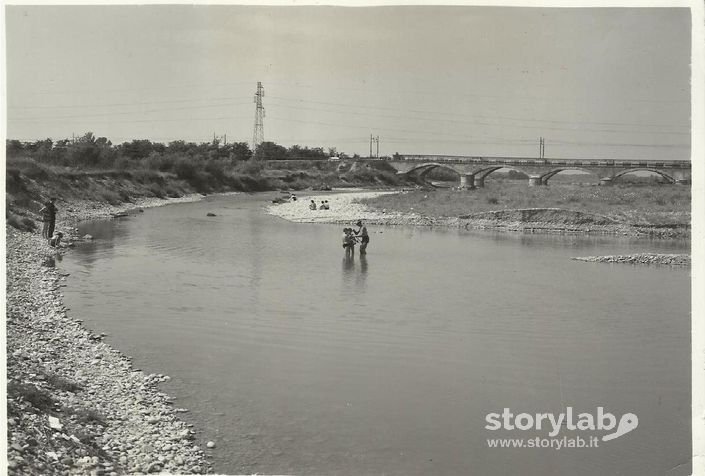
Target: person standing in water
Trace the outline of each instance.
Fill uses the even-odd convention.
[[[359,221],[355,224],[359,227],[358,230],[354,230],[355,235],[361,236],[360,254],[366,254],[366,249],[369,242],[369,237],[367,229],[361,220],[357,220]]]
[[[345,250],[345,255],[354,255],[355,237],[351,228],[344,228],[344,232],[342,241],[343,241],[342,245]]]
[[[47,241],[51,240],[54,234],[55,223],[57,210],[55,204],[55,198],[52,197],[39,211],[42,215],[43,227],[42,231],[42,235]]]

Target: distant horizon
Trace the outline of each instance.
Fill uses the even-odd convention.
[[[545,156],[567,158],[689,160],[691,155],[690,92],[690,12],[688,8],[540,8],[457,6],[302,7],[199,5],[43,6],[6,5],[7,109],[7,140],[61,140],[91,132],[116,144],[144,139],[165,144],[175,140],[209,144],[214,135],[251,145],[255,112],[253,98],[258,80],[265,88],[264,140],[282,145],[333,148],[350,155],[369,155],[369,135],[380,136],[380,155],[409,154],[509,157],[538,157],[539,137],[546,138]]]
[[[337,150],[337,154],[328,157],[338,157],[344,154],[349,159],[355,158],[352,156],[358,156],[363,159],[388,158],[392,158],[397,154],[401,156],[414,156],[471,158],[472,157],[480,158],[554,160],[590,160],[590,157],[571,157],[549,156],[541,157],[537,156],[515,155],[484,155],[462,154],[426,154],[404,153],[397,152],[389,154],[370,155],[368,150],[368,154],[348,153],[342,150]],[[118,142],[112,141],[110,137],[94,135],[95,139],[102,138],[107,139],[113,147],[119,146],[135,141],[148,140],[153,144],[160,144],[168,147],[171,142],[182,142],[186,144],[203,145],[212,144],[213,140],[197,142],[178,139],[168,142],[154,141],[144,138],[137,138],[126,141]],[[640,160],[652,162],[653,161],[682,161],[684,160],[691,161],[690,157],[683,159],[634,159],[612,158],[601,157],[594,160],[636,161]],[[67,138],[55,139],[50,137],[34,140],[26,141],[7,137],[6,141],[11,141],[18,140],[24,144],[29,144],[45,140],[52,140],[55,146],[58,141],[68,140],[71,142],[72,138]],[[296,144],[287,148],[295,146],[305,147],[309,149],[321,149],[327,154],[330,147]],[[246,143],[252,152],[252,144],[246,141],[232,141],[228,140],[227,143],[219,141],[219,146],[230,145],[234,143]],[[324,159],[295,158],[293,159],[263,159],[266,160],[322,160]],[[78,140],[87,133],[92,133],[92,131],[88,131],[83,134],[77,134],[73,139]],[[264,142],[273,142],[266,139]]]

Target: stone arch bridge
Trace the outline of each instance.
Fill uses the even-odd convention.
[[[383,161],[395,168],[398,174],[406,174],[417,173],[422,180],[431,170],[439,167],[452,170],[460,175],[460,187],[471,189],[484,186],[484,179],[497,170],[505,168],[523,172],[529,176],[529,186],[546,185],[553,176],[565,170],[575,170],[591,173],[598,177],[601,185],[610,185],[626,174],[639,171],[648,171],[661,175],[670,183],[686,184],[690,182],[691,166],[690,160],[617,160],[595,159],[562,159],[558,158],[544,159],[513,157],[486,157],[427,155],[398,155],[393,158],[371,159],[361,159],[372,161]]]

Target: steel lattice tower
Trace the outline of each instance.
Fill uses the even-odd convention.
[[[257,82],[257,91],[254,97],[254,101],[256,105],[252,149],[253,154],[259,145],[264,141],[263,120],[265,116],[265,111],[262,103],[262,99],[264,96],[264,89],[261,82]]]

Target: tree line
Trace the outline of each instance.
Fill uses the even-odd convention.
[[[209,142],[197,143],[180,140],[170,142],[166,144],[143,139],[137,139],[119,144],[114,144],[106,137],[96,137],[91,131],[75,139],[65,139],[54,141],[49,138],[32,142],[24,142],[17,140],[6,140],[6,152],[8,158],[31,158],[42,164],[85,168],[124,169],[135,166],[156,170],[167,171],[174,170],[180,162],[188,161],[194,164],[214,162],[224,166],[252,160],[325,160],[332,156],[347,158],[346,154],[337,152],[336,148],[309,147],[296,145],[287,148],[273,142],[264,142],[258,146],[254,153],[246,142],[221,143],[218,139]]]

